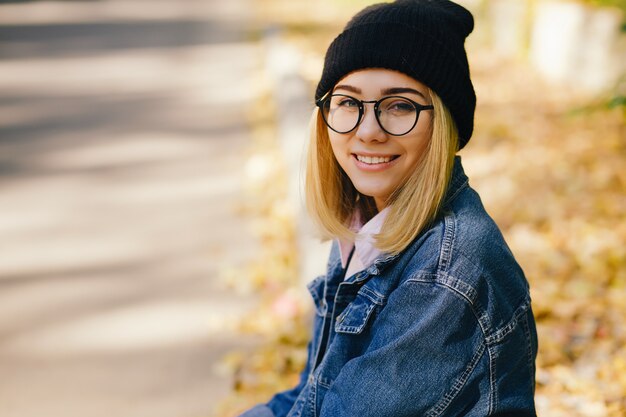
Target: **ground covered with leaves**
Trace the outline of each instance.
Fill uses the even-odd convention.
[[[461,153],[472,186],[478,190],[488,210],[500,227],[529,280],[539,335],[536,403],[539,415],[550,417],[626,417],[626,220],[626,111],[623,86],[594,96],[542,81],[523,59],[505,61],[492,55],[483,45],[470,50],[472,75],[478,97],[475,132],[469,145]],[[264,253],[247,270],[249,289],[260,292],[262,301],[257,312],[240,326],[242,331],[258,333],[266,336],[267,344],[252,354],[242,355],[235,352],[225,359],[235,376],[233,395],[220,406],[219,416],[232,416],[258,402],[266,401],[275,392],[295,385],[304,363],[311,304],[299,279],[293,208],[288,203],[284,168],[272,161],[280,160],[279,154],[272,154],[272,122],[277,115],[261,104],[253,119],[262,127],[254,163],[267,165],[265,175],[249,189],[254,202],[245,212],[255,218]],[[284,18],[285,37],[303,52],[302,76],[314,83],[319,75],[324,48],[339,29],[332,21],[343,22],[341,11],[334,10],[336,19],[317,20],[313,14],[304,27],[292,24],[303,20]]]

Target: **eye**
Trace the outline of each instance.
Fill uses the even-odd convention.
[[[406,100],[397,98],[392,98],[385,100],[381,103],[381,107],[384,112],[395,115],[404,115],[416,112],[415,111],[415,106],[410,102]]]
[[[333,95],[330,100],[329,111],[334,112],[339,111],[343,113],[359,113],[361,105],[358,100],[349,96],[341,95]]]
[[[353,108],[359,108],[358,103],[355,99],[348,97],[340,97],[337,104],[338,107]]]

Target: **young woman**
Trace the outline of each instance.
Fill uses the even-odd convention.
[[[469,185],[456,152],[467,144],[472,134],[475,99],[463,42],[473,28],[473,17],[465,8],[446,0],[398,0],[394,2],[369,6],[354,17],[328,49],[323,73],[316,92],[317,106],[313,119],[306,180],[307,205],[327,236],[334,239],[326,274],[308,285],[316,308],[307,364],[297,386],[242,414],[246,417],[521,416],[535,416],[533,394],[537,340],[527,281],[494,222],[485,211],[476,192]]]

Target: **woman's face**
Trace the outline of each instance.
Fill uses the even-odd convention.
[[[431,135],[432,110],[421,110],[416,125],[406,135],[394,136],[386,133],[377,122],[372,104],[365,104],[364,114],[359,125],[349,133],[338,133],[329,128],[328,132],[333,152],[339,164],[348,176],[356,189],[364,195],[373,197],[379,211],[385,207],[390,196],[416,168],[425,150]],[[339,81],[333,90],[333,94],[344,94],[363,101],[375,101],[387,96],[400,96],[408,98],[422,105],[429,105],[427,89],[423,84],[404,74],[386,69],[365,69],[350,73]],[[393,112],[395,107],[401,109],[402,101],[397,104],[390,102],[389,111]]]

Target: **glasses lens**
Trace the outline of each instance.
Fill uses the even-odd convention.
[[[340,133],[346,133],[354,129],[358,123],[360,114],[358,101],[351,97],[343,95],[332,95],[324,102],[323,111],[324,119],[330,128]]]
[[[402,97],[387,97],[381,101],[378,110],[378,118],[381,125],[388,133],[395,135],[403,135],[409,132],[416,124],[419,112],[412,102]]]

